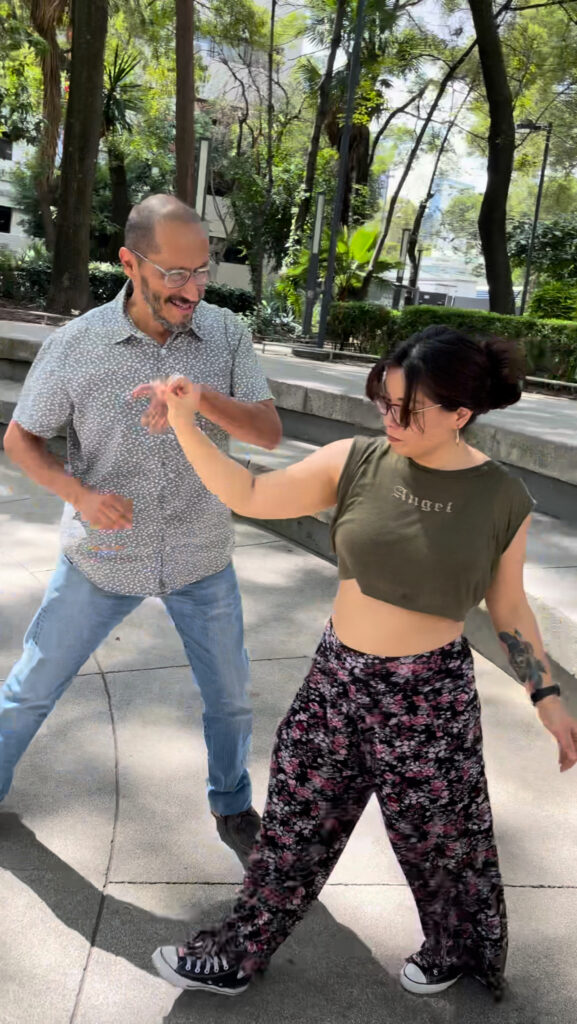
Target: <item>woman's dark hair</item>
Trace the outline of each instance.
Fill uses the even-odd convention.
[[[413,335],[398,346],[392,354],[379,360],[371,370],[366,383],[366,396],[373,401],[383,394],[383,378],[389,368],[401,368],[405,376],[405,392],[400,414],[401,426],[409,427],[417,390],[448,411],[455,411],[460,408],[470,409],[472,413],[467,425],[471,424],[478,415],[516,403],[521,398],[524,375],[524,358],[519,343],[494,337],[473,337],[447,326],[435,325]]]

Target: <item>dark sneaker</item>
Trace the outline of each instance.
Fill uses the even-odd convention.
[[[409,992],[420,995],[433,995],[444,991],[454,984],[462,975],[462,970],[456,966],[440,967],[419,965],[414,958],[410,956],[405,963],[400,976],[401,985]]]
[[[214,814],[216,820],[218,833],[222,841],[234,851],[241,862],[243,868],[247,868],[248,858],[260,830],[261,820],[259,815],[253,807],[239,814],[222,816]]]
[[[169,946],[159,947],[152,956],[152,962],[158,974],[171,985],[184,990],[202,989],[223,995],[234,996],[246,991],[251,979],[243,973],[238,965],[224,953],[213,955],[197,955],[192,943],[181,947]]]

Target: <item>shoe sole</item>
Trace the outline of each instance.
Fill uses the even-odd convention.
[[[456,983],[462,976],[461,974],[449,981],[436,984],[427,984],[419,983],[407,978],[403,970],[400,975],[400,981],[403,988],[410,993],[423,996],[428,995],[436,995],[446,990]]]
[[[196,982],[187,980],[177,973],[171,965],[164,959],[161,949],[157,949],[152,956],[152,962],[155,969],[159,976],[173,986],[185,990],[201,990],[218,995],[233,997],[241,994],[249,987],[249,983],[240,988],[234,989],[228,989],[209,985],[204,982]]]

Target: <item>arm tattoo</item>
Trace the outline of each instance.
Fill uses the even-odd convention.
[[[524,640],[521,633],[516,628],[513,634],[505,631],[499,633],[499,638],[506,647],[508,652],[509,661],[516,675],[522,684],[527,686],[531,693],[543,687],[543,674],[547,671],[545,665],[536,657],[532,643]]]

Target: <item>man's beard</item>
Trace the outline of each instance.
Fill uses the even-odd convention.
[[[172,322],[163,316],[162,311],[164,307],[164,300],[162,296],[152,291],[144,278],[141,278],[141,286],[143,298],[152,314],[155,321],[162,327],[172,333],[177,330],[184,329],[190,326],[194,314],[194,310],[176,324]]]

